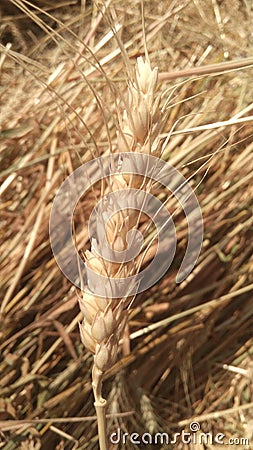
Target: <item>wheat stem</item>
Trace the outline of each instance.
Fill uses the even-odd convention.
[[[96,412],[98,425],[98,430],[99,442],[100,450],[107,450],[106,423],[106,406],[107,402],[102,396],[102,382],[103,372],[97,369],[94,364],[92,375],[92,384],[94,395],[95,400],[94,404]]]
[[[108,448],[107,444],[106,423],[106,413],[105,415],[106,410],[106,406],[107,402],[104,398],[102,403],[102,401],[96,402],[95,400],[94,404],[96,411],[98,426],[98,430],[99,442],[100,450],[107,450]]]

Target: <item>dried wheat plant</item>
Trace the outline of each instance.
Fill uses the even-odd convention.
[[[104,372],[114,364],[119,346],[119,341],[125,326],[127,319],[129,303],[133,300],[133,296],[126,295],[120,299],[97,297],[92,291],[92,276],[88,271],[88,287],[79,302],[84,319],[80,326],[81,339],[86,348],[94,354],[94,364],[92,374],[92,382],[95,400],[94,404],[97,411],[100,446],[102,450],[106,449],[105,413],[106,401],[102,396],[102,383]],[[160,145],[159,134],[164,123],[161,116],[160,97],[157,93],[158,68],[151,69],[149,60],[139,57],[136,64],[134,78],[128,83],[128,98],[121,122],[121,131],[118,135],[118,152],[135,152],[160,156]],[[105,223],[104,217],[98,217],[102,224],[106,229],[106,236],[109,244],[114,251],[122,251],[128,248],[127,236],[130,231],[138,228],[139,214],[137,210],[127,208],[116,213]],[[119,262],[111,262],[98,255],[96,251],[97,242],[92,242],[91,251],[86,251],[85,256],[87,268],[105,277],[116,278],[124,278],[136,274],[138,270],[138,262],[135,258],[125,263]],[[145,191],[148,187],[148,180],[139,176],[132,176],[128,174],[118,174],[110,177],[106,194],[123,189],[140,188]]]
[[[80,303],[85,319],[80,326],[83,342],[94,355],[93,383],[99,420],[101,446],[110,446],[106,439],[116,427],[128,432],[178,432],[195,420],[200,421],[202,431],[233,435],[235,430],[252,439],[252,374],[250,368],[253,352],[252,275],[252,118],[252,26],[253,12],[249,2],[204,0],[175,2],[145,2],[145,29],[150,58],[159,68],[158,80],[163,83],[160,90],[173,89],[170,113],[165,126],[166,109],[156,90],[157,70],[151,70],[149,62],[139,59],[135,71],[129,72],[128,99],[118,99],[122,91],[125,51],[131,60],[143,53],[143,31],[140,21],[140,0],[122,1],[90,2],[86,1],[1,0],[0,10],[6,6],[8,15],[2,17],[0,55],[1,87],[0,173],[1,213],[1,253],[0,320],[1,379],[0,386],[0,446],[9,450],[35,448],[98,449],[97,427],[90,398],[90,355],[83,351],[76,325],[82,319],[74,286],[68,284],[54,261],[48,240],[48,224],[53,198],[63,179],[91,157],[116,152],[143,152],[160,157],[179,169],[191,183],[198,184],[197,194],[202,206],[206,236],[198,265],[185,282],[175,286],[174,279],[187,242],[187,223],[183,213],[177,213],[178,258],[163,279],[136,299],[130,316],[128,312],[134,298],[127,295],[119,299],[97,297],[92,290],[91,277]],[[139,216],[131,210],[124,210],[107,223],[107,237],[115,250],[125,249],[127,232],[138,226]],[[138,260],[122,264],[111,263],[98,256],[93,245],[86,255],[86,264],[98,273],[115,278],[135,274],[139,268]],[[148,181],[138,176],[115,175],[107,178],[103,193],[104,197],[122,187],[149,190]],[[130,354],[113,364],[119,345],[119,338],[127,322],[129,326]],[[76,238],[79,249],[86,248],[89,239],[83,215],[78,224]],[[106,403],[102,395],[102,383],[106,381],[107,393],[107,433],[105,426]],[[93,204],[89,196],[80,205],[89,214]],[[115,137],[114,108],[118,117],[118,143]],[[162,149],[158,138],[167,139],[166,130],[171,136]],[[123,447],[131,450],[137,447],[128,443]],[[169,80],[179,80],[172,89]],[[178,450],[188,447],[183,443],[178,443]],[[139,231],[147,224],[140,219]],[[164,199],[166,193],[159,191],[159,198]],[[174,201],[167,206],[174,211]]]

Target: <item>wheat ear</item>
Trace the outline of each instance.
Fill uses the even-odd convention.
[[[79,302],[84,318],[80,326],[81,339],[86,348],[94,354],[94,363],[92,373],[92,380],[98,424],[99,441],[101,450],[107,449],[105,412],[106,401],[102,396],[102,383],[104,372],[110,368],[115,362],[120,339],[126,323],[128,311],[127,307],[133,298],[127,294],[120,299],[97,297],[92,290],[92,274],[88,272],[87,288]],[[128,94],[125,109],[120,121],[121,130],[118,134],[118,152],[134,152],[151,154],[159,157],[160,151],[159,134],[163,124],[161,118],[160,97],[156,94],[158,75],[158,69],[151,69],[149,61],[145,61],[140,57],[137,61],[133,78],[128,85]],[[100,226],[105,226],[107,240],[113,250],[121,251],[127,248],[127,233],[138,227],[139,214],[135,209],[126,209],[118,212],[105,224],[105,217],[99,217]],[[104,277],[124,278],[137,272],[138,268],[136,260],[123,263],[111,262],[99,256],[96,250],[98,243],[93,241],[91,247],[91,251],[85,251],[86,267]],[[140,180],[140,177],[127,174],[113,175],[109,181],[106,193],[128,188],[140,188],[145,191],[145,180]]]

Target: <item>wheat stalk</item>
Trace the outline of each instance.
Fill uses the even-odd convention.
[[[104,373],[115,363],[120,338],[124,329],[127,319],[129,303],[133,300],[133,296],[127,294],[118,300],[109,296],[105,298],[96,296],[92,288],[92,271],[104,277],[117,278],[125,278],[139,271],[136,259],[124,263],[118,262],[111,262],[98,255],[97,248],[98,242],[92,241],[91,251],[85,251],[86,266],[88,270],[87,288],[79,302],[84,318],[80,326],[81,339],[86,348],[94,354],[94,363],[92,373],[92,382],[95,400],[94,404],[97,412],[100,447],[103,450],[107,448],[106,437],[105,414],[106,401],[102,396],[102,382]],[[128,95],[124,112],[120,122],[121,130],[118,134],[118,152],[136,152],[160,156],[160,142],[159,137],[163,124],[161,117],[160,97],[156,92],[157,88],[158,72],[157,68],[151,69],[150,62],[140,57],[137,61],[134,75],[128,85]],[[129,208],[118,212],[105,223],[105,217],[99,217],[100,226],[106,227],[106,237],[112,249],[118,251],[127,249],[127,236],[128,232],[138,227],[139,215],[138,211]],[[132,176],[128,174],[118,174],[110,177],[106,194],[123,189],[139,188],[143,190],[148,189],[146,180],[139,176]]]

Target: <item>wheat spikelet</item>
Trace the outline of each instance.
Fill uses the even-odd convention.
[[[151,435],[159,431],[159,424],[158,424],[156,415],[150,399],[149,396],[144,393],[141,394],[140,402],[140,406],[142,413],[143,420],[145,424],[145,428]]]
[[[79,302],[84,319],[80,326],[80,331],[82,342],[94,355],[94,364],[92,374],[92,381],[95,399],[95,404],[98,416],[101,414],[101,405],[104,409],[106,401],[102,398],[102,383],[103,373],[111,367],[115,361],[120,337],[124,329],[127,318],[127,307],[134,297],[127,293],[119,299],[111,298],[109,290],[107,299],[93,295],[93,272],[105,277],[116,278],[125,278],[137,272],[138,267],[135,259],[125,262],[112,262],[105,259],[96,252],[98,246],[102,251],[103,243],[92,240],[91,251],[85,252],[88,281],[87,288]],[[149,61],[144,61],[141,57],[137,59],[134,79],[129,82],[128,89],[128,98],[121,122],[121,131],[118,135],[118,152],[135,152],[156,155],[160,155],[160,145],[159,136],[163,123],[161,119],[160,97],[156,95],[158,72],[157,68],[151,69]],[[105,227],[107,240],[112,250],[121,251],[127,249],[127,234],[138,227],[139,213],[133,209],[127,208],[116,213],[106,222],[108,211],[98,217],[98,226]],[[145,191],[145,181],[139,176],[134,176],[127,174],[119,174],[110,177],[106,194],[123,189],[140,188]],[[106,448],[105,444],[100,444],[102,448]]]

